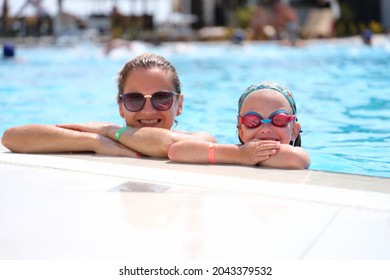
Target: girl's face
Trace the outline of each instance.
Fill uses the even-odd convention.
[[[286,98],[281,94],[271,89],[262,89],[249,94],[241,106],[240,117],[249,112],[258,112],[264,119],[268,119],[271,114],[279,110],[285,110],[291,115],[293,115],[291,106]],[[271,123],[262,123],[259,127],[250,129],[241,123],[238,128],[238,133],[241,139],[245,143],[253,139],[266,140],[272,140],[280,142],[282,144],[288,144],[297,137],[300,130],[300,124],[292,122],[285,127],[280,127],[276,126]]]
[[[146,102],[143,108],[137,112],[128,111],[125,107],[122,101],[119,105],[120,114],[125,120],[127,126],[138,127],[156,127],[170,129],[173,125],[176,116],[181,115],[183,104],[183,95],[181,94],[178,96],[174,96],[174,100],[171,108],[165,111],[156,110],[152,105],[150,98],[146,98]],[[150,69],[134,69],[128,76],[124,88],[123,94],[135,92],[141,93],[144,95],[152,95],[157,92],[162,91],[169,91],[174,92],[175,90],[172,81],[171,73],[157,68],[152,68]]]

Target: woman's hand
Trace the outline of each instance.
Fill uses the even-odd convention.
[[[94,139],[93,150],[96,154],[116,156],[141,157],[141,154],[135,151],[120,143],[105,136],[109,128],[117,127],[120,128],[119,126],[116,126],[110,123],[100,122],[90,122],[92,123],[78,124],[63,124],[55,125],[58,127],[71,130],[95,134]]]
[[[104,136],[97,134],[96,135],[96,139],[94,147],[94,152],[97,154],[116,156],[138,157],[139,157],[143,156],[139,153],[134,151],[118,142]]]
[[[103,136],[107,136],[107,129],[109,128],[116,127],[119,129],[120,127],[115,125],[111,123],[101,122],[90,122],[92,123],[76,124],[57,124],[56,126],[61,128],[73,130],[82,132],[86,132],[98,134]]]

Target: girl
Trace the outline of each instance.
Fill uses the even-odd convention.
[[[210,142],[195,140],[187,140],[177,142],[170,146],[168,156],[172,161],[194,163],[224,163],[248,165],[258,165],[277,168],[304,169],[309,167],[310,163],[310,158],[307,152],[300,147],[300,125],[297,120],[296,111],[297,113],[296,105],[293,96],[285,87],[273,82],[263,82],[258,84],[253,85],[246,89],[239,99],[238,104],[238,113],[237,120],[238,136],[242,145],[228,144],[215,144]]]

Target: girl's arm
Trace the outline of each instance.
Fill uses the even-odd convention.
[[[305,169],[309,167],[311,162],[309,154],[301,147],[294,147],[290,145],[286,144],[281,144],[281,146],[277,153],[271,156],[270,158],[259,163],[262,166],[277,168],[296,169]]]
[[[210,142],[189,140],[177,142],[171,145],[168,153],[169,159],[176,162],[197,163],[210,163],[209,153],[209,149],[214,149],[214,153],[215,163],[222,163],[249,165],[254,165],[258,164],[262,166],[277,168],[300,169],[308,168],[310,164],[310,158],[307,152],[303,149],[299,147],[294,147],[274,141],[265,141],[253,140],[241,146],[232,144],[214,144],[214,148],[210,148]]]
[[[214,163],[229,164],[256,165],[257,163],[270,158],[270,157],[276,153],[280,146],[279,142],[271,141],[264,141],[250,142],[244,145],[224,144],[214,144],[213,147],[210,147],[211,142],[191,140],[177,142],[171,145],[169,149],[168,156],[171,160],[176,162],[197,163],[209,163],[211,159],[209,153],[213,154],[212,158],[216,159]]]

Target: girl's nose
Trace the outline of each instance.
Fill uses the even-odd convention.
[[[269,133],[273,130],[271,130],[271,125],[273,125],[269,122],[264,122],[259,126],[258,131],[260,133]]]

